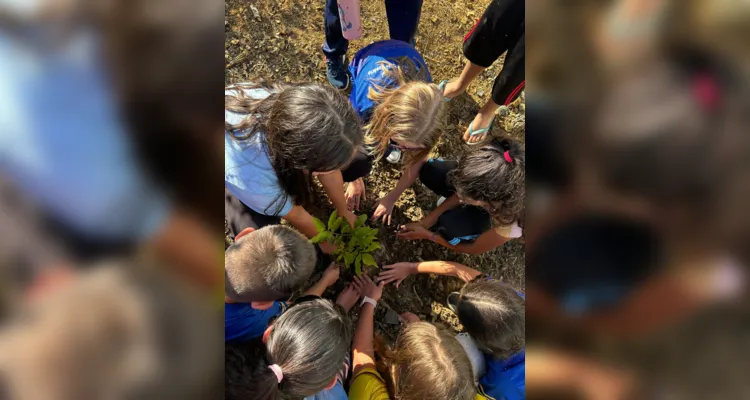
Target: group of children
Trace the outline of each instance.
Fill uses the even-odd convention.
[[[439,261],[388,265],[375,279],[361,274],[332,301],[320,296],[340,278],[337,265],[329,265],[318,282],[293,302],[287,300],[309,280],[318,264],[325,266],[334,245],[328,241],[315,246],[308,240],[318,234],[309,208],[316,201],[316,178],[339,215],[353,225],[366,191],[364,179],[377,161],[399,165],[403,173],[393,189],[375,203],[371,221],[391,225],[394,206],[403,192],[418,180],[439,197],[436,207],[422,220],[401,226],[397,234],[402,240],[428,240],[458,252],[476,254],[486,253],[523,234],[525,151],[520,143],[508,137],[486,138],[492,123],[471,124],[465,143],[478,145],[454,161],[429,157],[445,130],[444,118],[451,99],[461,93],[482,68],[470,62],[459,79],[434,84],[426,62],[409,41],[387,40],[373,43],[357,52],[349,66],[351,93],[349,101],[335,89],[315,84],[265,86],[251,83],[230,85],[225,92],[225,214],[229,235],[235,242],[225,250],[225,282],[226,399],[329,398],[378,399],[524,399],[524,362],[525,296],[508,285],[461,264]],[[374,313],[385,285],[418,273],[433,273],[458,277],[466,283],[461,292],[449,295],[447,304],[457,315],[466,332],[458,336],[408,313],[401,315],[404,328],[392,348],[374,336]],[[499,28],[483,19],[466,38],[477,38],[472,46],[490,42]],[[518,16],[523,33],[523,2],[492,1],[486,16],[513,2],[522,5],[500,14]],[[522,78],[501,103],[507,104],[519,96],[524,83]],[[357,304],[361,305],[355,329],[347,312]],[[499,93],[512,81],[505,77],[495,84]],[[491,117],[500,105],[493,94]]]

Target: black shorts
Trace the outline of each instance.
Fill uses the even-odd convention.
[[[525,0],[492,0],[484,13],[465,37],[463,47],[464,55],[471,63],[486,68],[490,67],[503,53],[507,52],[502,69],[495,81],[493,87],[492,100],[499,105],[508,105],[519,96],[525,85]]]

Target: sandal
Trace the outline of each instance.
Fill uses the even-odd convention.
[[[469,132],[470,137],[474,137],[475,136],[484,134],[488,134],[494,123],[494,115],[493,118],[489,126],[486,128],[479,129],[475,131],[473,129],[473,121],[470,123],[469,128],[470,134]],[[464,142],[468,145],[471,146],[477,145],[482,143],[486,140],[486,136],[485,139],[477,142],[472,143],[468,142]]]
[[[441,94],[444,93],[445,87],[449,82],[449,80],[442,80],[438,86],[440,91],[441,91]],[[444,101],[447,102],[451,101],[452,99],[444,96]]]

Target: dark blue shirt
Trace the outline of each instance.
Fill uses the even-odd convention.
[[[411,45],[405,42],[397,40],[386,40],[373,43],[363,48],[356,53],[349,66],[349,70],[352,77],[352,90],[350,96],[350,101],[353,107],[363,121],[368,121],[375,105],[368,97],[369,89],[374,85],[385,87],[392,87],[396,82],[386,74],[388,66],[381,62],[386,61],[392,63],[394,59],[405,56],[410,58],[418,68],[424,67],[427,71],[428,83],[432,80],[424,60],[417,50]]]
[[[489,355],[485,355],[486,367],[486,372],[479,382],[479,389],[482,394],[496,400],[525,400],[525,350],[522,351],[505,360],[496,359]]]
[[[269,324],[270,320],[281,315],[289,307],[285,302],[275,301],[271,307],[265,310],[259,310],[252,308],[250,303],[225,303],[225,342],[230,343],[235,343],[244,342],[256,338],[261,337]]]

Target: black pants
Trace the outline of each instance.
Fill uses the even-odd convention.
[[[491,215],[483,208],[470,205],[462,205],[456,208],[447,211],[440,216],[433,230],[453,245],[463,242],[470,242],[492,227]],[[430,159],[420,170],[420,179],[423,184],[438,195],[447,198],[455,194],[456,189],[449,180],[449,173],[457,167],[457,161],[447,161],[435,159]]]
[[[490,67],[501,55],[507,51],[502,70],[495,80],[492,92],[492,100],[499,105],[508,105],[520,95],[525,85],[525,0],[493,0],[484,13],[464,39],[463,51],[467,59],[474,64],[486,68]]]

